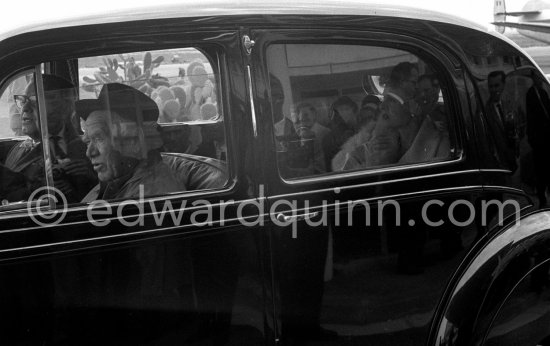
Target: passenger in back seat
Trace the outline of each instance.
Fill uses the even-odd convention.
[[[118,83],[104,84],[97,100],[85,100],[77,101],[76,106],[77,113],[84,121],[85,141],[87,145],[86,155],[89,157],[96,172],[100,183],[88,193],[82,202],[88,202],[98,199],[106,200],[139,197],[142,190],[144,196],[156,195],[173,192],[184,191],[185,187],[180,184],[169,167],[164,163],[158,150],[163,145],[157,129],[157,122],[159,111],[156,103],[144,94],[134,88]]]

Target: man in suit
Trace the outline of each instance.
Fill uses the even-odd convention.
[[[496,151],[495,155],[500,163],[505,167],[514,172],[517,168],[516,156],[517,152],[518,138],[517,114],[513,106],[508,99],[503,97],[506,81],[506,74],[502,71],[491,71],[488,76],[488,80],[489,98],[486,104],[485,110],[486,110],[487,125],[492,136]]]
[[[76,131],[71,122],[75,99],[73,84],[59,76],[44,74],[42,78],[47,116],[48,146],[52,163],[54,186],[64,193],[69,202],[77,202],[88,192],[95,183],[96,179],[89,161],[85,155],[86,148]],[[18,144],[10,150],[1,171],[3,176],[11,176],[19,183],[8,186],[5,182],[10,180],[2,180],[2,191],[9,202],[28,198],[35,189],[45,185],[43,150],[46,146],[43,142],[36,92],[35,84],[32,80],[25,89],[24,95],[14,95],[15,102],[21,113],[21,132],[29,138]]]
[[[532,148],[534,161],[536,184],[536,191],[541,207],[547,203],[546,195],[546,191],[550,185],[550,161],[548,155],[550,144],[549,140],[550,136],[550,100],[548,94],[543,88],[543,82],[542,78],[534,73],[532,73],[533,85],[528,91],[526,95],[527,136],[528,142]]]

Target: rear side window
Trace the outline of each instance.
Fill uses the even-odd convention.
[[[268,47],[267,52],[274,126],[274,135],[280,173],[285,179],[403,165],[444,161],[454,158],[456,142],[449,108],[447,104],[448,93],[443,82],[445,78],[431,65],[417,56],[405,51],[384,47],[352,45],[318,44],[275,44]]]

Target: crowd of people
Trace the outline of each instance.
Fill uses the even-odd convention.
[[[436,75],[426,74],[420,76],[417,64],[402,62],[395,66],[392,70],[387,84],[382,95],[367,94],[362,100],[360,106],[350,97],[345,95],[340,97],[331,105],[328,124],[323,125],[318,121],[319,117],[318,111],[313,103],[301,102],[296,105],[292,122],[293,126],[288,126],[289,120],[284,118],[275,123],[275,132],[282,154],[278,157],[284,163],[283,173],[291,177],[319,174],[332,171],[342,171],[399,164],[422,162],[443,159],[449,156],[451,147],[446,110],[443,104],[439,101],[440,85]],[[281,86],[279,81],[272,82],[272,86]]]

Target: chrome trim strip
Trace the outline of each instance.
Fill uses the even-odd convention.
[[[294,209],[282,212],[276,212],[278,213],[287,214],[292,211],[313,210],[324,207],[333,207],[339,205],[345,205],[349,203],[356,203],[365,202],[369,203],[375,201],[383,200],[398,199],[413,196],[434,194],[439,193],[443,193],[451,191],[458,191],[479,190],[483,189],[481,185],[470,185],[468,186],[456,187],[452,188],[442,189],[425,190],[421,192],[414,192],[399,194],[380,196],[368,198],[340,201],[336,203],[328,204],[324,205],[312,206],[307,209]],[[272,215],[276,213],[271,213]]]
[[[6,249],[0,250],[0,253],[7,253],[16,251],[36,249],[60,245],[74,244],[107,239],[111,239],[118,238],[126,236],[133,236],[137,235],[154,233],[164,231],[175,229],[184,229],[189,228],[195,225],[181,225],[179,226],[174,226],[162,228],[158,228],[135,232],[131,232],[100,237],[80,239],[62,242],[49,243],[38,245],[23,247]],[[258,220],[261,218],[267,218],[268,214],[261,213],[263,214],[252,216],[248,218],[242,219],[245,220],[249,219]],[[213,225],[218,225],[218,224],[222,227],[226,227],[225,222],[234,221],[240,219],[230,219],[228,220],[224,220],[223,224],[220,222],[213,223]],[[208,232],[200,229],[195,231],[188,232],[188,234],[195,234],[204,232]],[[243,229],[242,227],[239,227],[239,231]]]
[[[510,170],[506,169],[480,169],[480,172],[484,172],[499,173],[514,173]]]
[[[176,229],[185,229],[195,226],[193,225],[181,225],[175,226],[147,230],[136,232],[132,232],[107,236],[75,240],[63,242],[50,243],[32,246],[0,250],[0,253],[7,253],[24,250],[36,249],[60,245],[74,244],[100,240],[120,238],[126,236],[133,236],[147,234],[153,234],[158,232]],[[445,192],[449,190],[472,190],[481,188],[481,186],[464,186],[466,187],[461,187],[449,189],[429,190],[425,191],[426,193]],[[399,196],[403,197],[405,196],[418,194],[416,193],[410,193],[406,194],[396,195],[356,200],[353,200],[352,203],[362,201],[366,202],[382,198],[387,199]],[[260,213],[262,214],[251,216],[259,220],[260,218],[269,220],[273,214]],[[224,223],[218,222],[214,224],[225,226],[225,222],[237,221],[243,221],[236,218],[228,220],[220,220]],[[197,231],[189,232],[189,234],[195,234],[205,231],[198,230]],[[336,205],[335,203],[330,205],[327,205],[328,207]],[[81,222],[71,224],[77,224]],[[65,225],[69,227],[69,224]]]
[[[484,189],[492,189],[501,191],[506,192],[514,193],[523,195],[527,196],[527,195],[524,191],[520,189],[507,186],[489,185],[483,185]]]
[[[261,201],[265,201],[267,200],[263,197],[236,201],[232,200],[224,201],[209,205],[209,208],[221,208],[224,210],[229,206],[233,206],[237,207],[242,204],[253,203],[261,203]],[[29,227],[11,230],[0,230],[0,234],[33,230],[37,228],[63,227],[67,226],[83,224],[87,224],[90,222],[87,218],[79,221],[57,225],[34,227]],[[177,214],[185,212],[191,213],[197,210],[204,209],[205,206],[203,204],[196,206],[187,204],[182,206],[172,209],[173,213]],[[91,204],[84,205],[80,205],[72,209],[71,212],[81,211],[85,211],[89,208]],[[157,214],[163,210],[161,207],[159,210],[151,211],[140,215],[140,217],[150,217]],[[109,204],[111,210],[118,208],[121,203],[128,204],[128,199],[123,201],[119,201],[115,204]],[[99,219],[102,221],[107,221],[111,222],[120,218],[116,216],[114,217]],[[163,199],[159,198],[160,199],[153,199],[145,200],[143,204],[152,203]],[[238,220],[238,218],[231,219],[223,219],[222,222],[228,222]],[[21,214],[20,212],[19,217],[29,217],[29,213]],[[61,209],[50,211],[53,213],[63,213]],[[6,217],[1,217],[0,220],[9,218],[15,215],[6,215]],[[255,215],[253,217],[265,215],[266,213]],[[132,214],[127,217],[135,217],[137,214]],[[33,214],[37,214],[37,210],[33,209]],[[171,215],[164,218],[172,219]],[[164,200],[168,201],[172,204],[172,200]],[[164,213],[172,213],[169,210]],[[176,227],[184,227],[182,226],[173,226]]]
[[[440,176],[445,176],[461,174],[475,173],[479,173],[479,171],[475,169],[467,170],[441,173],[404,178],[389,180],[362,184],[343,186],[338,186],[333,188],[327,189],[314,190],[305,192],[299,192],[288,194],[269,196],[269,199],[276,198],[283,198],[289,196],[297,196],[307,194],[319,193],[328,192],[334,192],[335,189],[346,190],[365,187],[382,185],[386,184],[402,182],[419,180],[419,179],[439,177]]]
[[[255,106],[254,102],[252,85],[251,76],[251,70],[250,65],[247,65],[247,76],[249,93],[251,112],[253,129],[253,133],[255,138],[258,136],[257,129],[257,122],[255,110]]]
[[[351,177],[366,176],[381,174],[388,172],[400,171],[410,169],[431,168],[446,165],[451,165],[460,162],[464,160],[464,155],[462,151],[460,155],[454,159],[438,162],[431,162],[417,163],[402,165],[395,165],[395,166],[371,169],[367,169],[351,171],[344,171],[335,173],[331,172],[321,176],[313,176],[302,179],[301,178],[290,180],[280,177],[283,182],[288,185],[296,185],[329,180],[339,179],[343,179]],[[479,172],[476,168],[474,171]]]
[[[108,239],[113,239],[128,236],[133,236],[147,234],[153,234],[159,232],[175,229],[185,229],[195,226],[188,224],[147,230],[136,232],[132,232],[101,237],[90,238],[61,242],[24,247],[0,250],[0,253],[7,253],[24,250],[36,249],[60,245],[75,244]],[[363,202],[369,202],[379,200],[384,200],[401,198],[420,194],[418,192],[410,193],[390,195],[347,201],[343,204]],[[421,194],[433,194],[441,192],[476,190],[484,188],[480,185],[470,185],[472,186],[454,187],[455,188],[426,190]],[[214,222],[213,225],[219,225],[223,227],[227,223],[245,220],[252,218],[270,220],[275,213],[263,213],[242,219],[236,218]],[[327,205],[325,207],[333,207],[337,205],[342,205],[343,203],[340,202]],[[82,221],[64,225],[67,226],[80,224],[87,221]],[[189,232],[189,234],[194,234],[204,232],[200,230]],[[278,212],[277,214],[284,216],[290,211],[285,211],[284,213]],[[23,229],[16,231],[32,230],[33,228]],[[251,199],[245,201],[257,201],[257,199]],[[525,206],[522,210],[529,208],[531,206]],[[109,220],[118,219],[116,218],[110,218]],[[319,208],[314,207],[308,210]]]
[[[170,193],[160,196],[145,196],[145,202],[148,203],[162,201],[160,200],[170,201],[182,198],[188,198],[200,196],[206,198],[212,195],[223,194],[231,192],[234,188],[236,184],[235,179],[228,178],[225,186],[219,189],[194,190],[192,191],[181,191]],[[16,217],[25,217],[29,215],[21,213],[22,210],[27,211],[27,206],[21,209],[7,210],[2,210],[0,206],[0,220],[8,219]],[[77,204],[75,205],[71,205],[66,208],[68,208],[67,212],[76,212],[86,210],[90,203],[84,204]],[[125,203],[127,200],[109,201],[110,206],[114,208],[118,207],[121,203]]]

